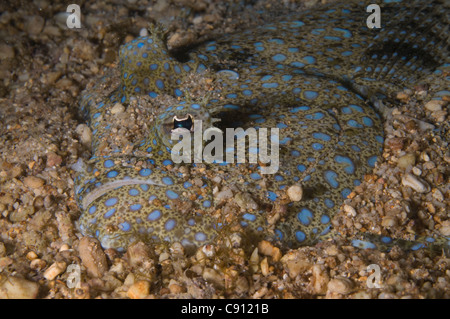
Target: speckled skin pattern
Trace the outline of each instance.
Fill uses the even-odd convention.
[[[161,241],[180,241],[184,246],[209,244],[225,230],[213,214],[215,206],[212,183],[206,173],[194,183],[180,172],[172,162],[170,132],[174,125],[174,118],[203,120],[203,127],[280,128],[280,169],[275,174],[261,175],[258,165],[208,164],[207,170],[219,170],[224,177],[221,186],[236,184],[241,191],[250,193],[259,204],[257,209],[248,209],[239,216],[241,227],[258,237],[276,240],[288,247],[313,244],[323,237],[330,236],[331,220],[344,200],[374,166],[383,146],[382,121],[373,106],[376,99],[416,81],[445,63],[448,56],[448,22],[443,5],[439,1],[415,2],[408,0],[408,4],[382,5],[382,29],[369,30],[366,25],[366,3],[348,2],[294,15],[204,44],[189,53],[189,58],[182,62],[171,56],[167,50],[161,33],[155,29],[150,36],[138,38],[120,47],[121,84],[106,99],[100,100],[91,92],[84,93],[80,104],[93,132],[92,159],[75,180],[76,198],[83,212],[78,224],[83,234],[96,236],[105,248],[126,249],[129,243],[138,239]],[[111,132],[108,124],[101,120],[118,101],[126,106],[139,95],[146,95],[153,99],[163,95],[177,97],[180,103],[158,110],[155,122],[151,124],[154,133],[134,147],[145,153],[145,157],[119,157],[118,151],[102,155],[98,144]],[[213,81],[213,93],[200,101],[193,101],[181,85],[189,75],[206,73]],[[272,225],[268,221],[269,208],[281,200],[287,203],[287,212]],[[303,199],[293,203],[286,195],[286,190],[295,183],[303,186]],[[137,160],[145,163],[137,168],[134,164]]]

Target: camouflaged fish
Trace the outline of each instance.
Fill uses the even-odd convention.
[[[421,77],[448,63],[448,45],[449,39],[448,6],[441,1],[411,1],[393,4],[389,0],[381,4],[382,29],[369,29],[366,24],[368,2],[346,2],[280,18],[274,22],[205,43],[190,51],[187,59],[180,60],[168,52],[163,35],[155,28],[150,36],[138,38],[120,47],[120,84],[108,97],[101,99],[91,91],[85,92],[79,104],[93,132],[92,157],[75,179],[75,196],[82,212],[78,225],[83,234],[97,237],[105,248],[125,249],[133,240],[180,242],[185,246],[198,246],[213,242],[222,235],[234,229],[215,213],[219,207],[213,196],[214,186],[234,186],[258,204],[254,207],[247,207],[237,218],[239,226],[256,238],[266,238],[290,247],[313,244],[324,238],[337,236],[331,228],[331,220],[353,188],[361,183],[364,174],[371,172],[383,147],[382,121],[375,108],[379,100],[397,90],[414,83]],[[203,129],[212,129],[219,138],[229,128],[255,129],[278,128],[279,167],[274,174],[261,174],[262,163],[238,164],[232,161],[217,161],[206,165],[202,176],[201,169],[195,181],[181,171],[172,158],[172,132],[194,132],[194,121],[201,121]],[[119,155],[120,149],[105,155],[99,146],[108,135],[114,134],[105,118],[117,102],[126,106],[135,98],[147,95],[151,100],[163,96],[171,96],[179,101],[158,111],[149,137],[134,146],[144,156]],[[205,74],[212,79],[212,93],[199,100],[192,100],[183,83],[191,76]],[[379,237],[373,241],[353,241],[357,245],[372,247],[393,243],[392,238]],[[291,199],[284,194],[294,185],[302,186],[303,194],[301,200]],[[271,215],[271,208],[279,202],[286,203],[286,212],[277,218]],[[211,170],[222,177],[218,185],[211,179]],[[249,155],[259,153],[258,147],[246,146]],[[182,164],[193,170],[197,164]]]

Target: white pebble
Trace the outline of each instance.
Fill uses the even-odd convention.
[[[430,191],[430,187],[426,182],[415,176],[412,174],[408,173],[403,176],[402,181],[402,185],[412,188],[414,190],[419,193],[426,193]]]
[[[442,100],[431,100],[425,104],[425,108],[430,111],[433,112],[437,111],[441,111],[442,109],[442,107],[446,102]]]
[[[45,271],[44,276],[47,280],[53,280],[60,274],[65,271],[66,267],[66,263],[64,262],[55,262]]]
[[[343,208],[344,210],[349,216],[354,217],[358,214],[357,213],[356,211],[352,206],[345,204]]]
[[[37,297],[39,290],[39,284],[22,278],[11,276],[5,278],[2,276],[0,276],[0,299],[33,299]]]
[[[124,112],[125,111],[125,107],[120,103],[116,103],[111,110],[111,114],[120,114]]]
[[[292,201],[296,202],[301,200],[303,195],[303,190],[301,185],[297,184],[290,186],[287,191],[287,194],[291,200]]]

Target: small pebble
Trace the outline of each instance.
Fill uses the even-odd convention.
[[[40,33],[43,29],[45,22],[44,18],[40,17],[42,16],[35,15],[34,16],[28,17],[25,20],[25,32],[26,32],[30,35],[36,35]]]
[[[414,190],[419,193],[426,193],[430,191],[430,187],[426,182],[415,176],[412,174],[408,173],[403,176],[402,181],[402,185],[412,188]]]
[[[287,195],[289,196],[290,200],[296,202],[301,200],[303,195],[303,189],[301,185],[296,184],[289,187],[287,191]]]
[[[446,102],[442,100],[431,100],[425,104],[425,108],[430,111],[433,112],[440,111],[442,110],[442,106],[446,104]]]
[[[33,176],[28,176],[24,178],[24,185],[33,189],[36,189],[42,187],[44,184],[44,180],[40,178]]]
[[[249,210],[249,209],[253,210],[257,210],[258,209],[258,205],[253,199],[249,193],[243,192],[245,193],[240,193],[236,194],[234,198],[236,203],[244,210]]]
[[[63,260],[62,262],[56,262],[51,265],[44,273],[43,277],[50,281],[53,280],[60,274],[66,270],[66,264]]]
[[[136,281],[127,291],[127,296],[132,299],[142,299],[148,296],[150,291],[150,282],[146,280]]]
[[[34,299],[37,297],[39,290],[39,284],[25,279],[13,276],[3,277],[5,275],[0,275],[0,299]]]
[[[411,166],[415,165],[415,155],[411,153],[409,153],[399,158],[397,164],[398,167],[403,169],[407,169],[409,167],[413,167]]]
[[[111,110],[111,114],[120,114],[124,112],[125,111],[125,107],[120,103],[116,103]]]
[[[211,268],[205,267],[202,275],[203,279],[216,285],[219,287],[223,287],[224,285],[224,278],[215,270]]]
[[[37,271],[40,271],[45,268],[45,267],[47,263],[43,260],[38,258],[33,260],[30,263],[30,268]]]
[[[322,265],[314,265],[312,268],[312,274],[311,283],[313,287],[316,294],[325,294],[327,290],[327,286],[330,280],[327,272],[325,267]]]
[[[339,277],[333,279],[329,281],[328,286],[328,291],[329,293],[333,293],[344,294],[342,295],[348,294],[352,291],[353,287],[353,283],[350,279],[341,277]]]
[[[4,43],[0,44],[0,60],[10,59],[14,58],[15,54],[13,47],[7,44],[2,44]]]
[[[259,252],[264,255],[272,257],[275,262],[280,260],[282,256],[281,251],[279,248],[274,246],[274,245],[267,241],[263,240],[258,245]]]

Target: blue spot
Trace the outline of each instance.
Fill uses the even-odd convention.
[[[321,222],[322,224],[326,224],[330,222],[330,218],[329,216],[324,214],[324,215],[321,216]]]
[[[340,54],[343,56],[350,56],[354,53],[351,51],[345,51]]]
[[[306,238],[306,236],[304,232],[300,231],[296,231],[295,234],[295,236],[298,242],[303,242]]]
[[[313,214],[310,210],[306,208],[302,208],[300,212],[297,214],[297,218],[303,225],[308,226],[313,218]]]
[[[271,201],[275,201],[277,198],[277,194],[271,191],[268,191],[267,194],[267,196]]]
[[[144,168],[139,171],[139,175],[143,177],[148,176],[152,173],[152,170],[147,168]]]
[[[147,217],[147,220],[151,221],[155,221],[161,217],[161,211],[157,210],[152,211]]]
[[[156,70],[158,67],[158,65],[156,64],[151,64],[150,66],[150,70]]]
[[[251,173],[250,176],[252,179],[257,180],[261,179],[261,176],[257,173]]]
[[[173,219],[169,219],[165,224],[165,226],[164,226],[167,231],[171,231],[176,225],[176,221]]]
[[[375,138],[377,142],[382,143],[384,142],[384,138],[381,136],[376,136]]]
[[[296,67],[301,68],[305,66],[305,64],[300,62],[292,62],[290,65],[294,67]]]
[[[391,238],[386,236],[382,236],[381,239],[382,242],[388,244],[392,242],[392,239]]]
[[[242,93],[247,96],[248,96],[252,95],[252,91],[247,89],[245,90],[243,90]]]
[[[294,107],[294,108],[290,110],[290,112],[295,113],[299,111],[305,111],[310,109],[310,107],[308,106],[297,106],[299,107]]]
[[[335,203],[331,200],[327,198],[324,200],[325,205],[329,208],[333,208],[335,205]]]
[[[109,178],[112,178],[117,176],[119,173],[117,171],[113,170],[111,171],[110,171],[105,175]]]
[[[306,170],[306,166],[302,164],[298,164],[300,165],[297,165],[297,169],[301,172],[304,172]]]
[[[349,126],[357,128],[363,128],[363,126],[354,120],[349,120],[347,123]]]
[[[167,177],[163,177],[162,180],[162,182],[167,185],[172,185],[173,183],[173,182],[172,178],[165,176]]]
[[[352,191],[348,188],[344,188],[341,192],[342,198],[345,199],[346,199],[351,192]]]
[[[121,223],[119,224],[119,228],[123,231],[128,231],[132,228],[131,227],[130,223],[126,222]]]
[[[372,243],[367,241],[357,240],[352,240],[352,245],[357,248],[366,249],[376,249],[376,245]]]
[[[377,156],[374,156],[370,157],[367,161],[368,165],[371,167],[375,167],[376,159],[377,161]]]
[[[324,141],[330,141],[331,139],[332,138],[328,135],[324,133],[320,133],[320,132],[318,133],[316,132],[312,134],[313,137],[317,139],[320,139]]]
[[[142,205],[138,204],[134,204],[130,206],[130,210],[135,211],[140,210],[142,207]]]
[[[97,207],[94,205],[90,207],[88,211],[89,211],[90,214],[93,214],[96,210]]]
[[[183,187],[185,188],[189,188],[192,187],[192,183],[186,181],[186,182],[183,183]]]
[[[250,221],[254,221],[256,220],[256,216],[253,214],[247,213],[243,215],[243,218]]]
[[[324,147],[322,144],[318,143],[313,143],[312,146],[313,149],[319,151],[317,150],[322,150]]]
[[[316,59],[312,56],[305,56],[304,59],[308,64],[312,64],[316,62]]]
[[[162,80],[158,79],[155,81],[156,86],[161,90],[165,89],[164,88],[164,82]]]
[[[148,191],[149,187],[149,185],[145,184],[141,184],[140,187],[144,192],[147,191]]]
[[[276,88],[280,85],[279,84],[275,82],[273,83],[263,83],[262,86],[264,88]]]
[[[206,199],[203,203],[203,206],[207,208],[211,207],[211,201],[207,200]]]
[[[114,198],[110,198],[105,201],[105,205],[109,207],[110,206],[111,206],[115,205],[118,201],[118,199],[113,197]]]
[[[310,91],[306,90],[305,92],[304,90],[304,97],[307,99],[313,99],[317,98],[318,94],[318,93],[314,91]]]
[[[352,36],[352,32],[346,29],[338,28],[332,28],[336,31],[343,32],[343,36],[346,38],[351,38]]]
[[[369,127],[372,127],[373,126],[373,122],[372,119],[371,119],[368,117],[363,117],[363,124]]]
[[[283,75],[282,78],[283,81],[290,81],[292,78],[292,76],[290,75]]]
[[[339,184],[336,179],[337,177],[337,176],[336,172],[328,170],[324,172],[324,177],[326,181],[331,187],[336,188],[340,185]]]
[[[282,241],[284,236],[283,237],[283,233],[278,229],[275,229],[275,233],[277,240]]]
[[[109,218],[116,212],[116,208],[113,208],[111,209],[104,214],[104,218]]]
[[[196,241],[198,241],[202,242],[206,240],[207,238],[207,236],[202,232],[197,232],[194,236]]]
[[[167,190],[166,193],[167,197],[170,199],[175,199],[179,197],[179,195],[175,192],[171,190]]]
[[[285,60],[286,58],[287,57],[283,54],[277,54],[273,56],[272,59],[276,62],[281,62]]]
[[[356,145],[351,145],[352,150],[357,151],[355,152],[360,152],[361,151],[360,147],[359,147]]]
[[[343,40],[339,37],[333,36],[324,36],[325,41],[326,40],[339,41]]]
[[[138,190],[134,188],[129,190],[129,195],[132,196],[136,196],[140,194],[139,190]]]

